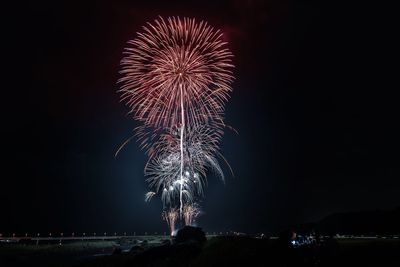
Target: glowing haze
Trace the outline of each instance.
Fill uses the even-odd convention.
[[[219,151],[218,145],[223,133],[224,124],[223,120],[224,106],[232,89],[230,85],[234,79],[232,74],[233,66],[231,61],[233,56],[222,39],[222,32],[215,30],[205,22],[197,22],[193,19],[167,18],[160,17],[152,23],[147,23],[142,32],[137,34],[136,38],[128,42],[129,46],[121,63],[120,93],[122,101],[126,102],[134,119],[139,121],[143,124],[135,130],[142,147],[146,149],[149,159],[144,171],[151,190],[145,196],[146,202],[159,194],[164,204],[163,218],[167,221],[172,233],[178,217],[186,224],[191,224],[200,213],[197,202],[202,194],[207,171],[214,171],[223,179],[223,174],[217,158],[223,158]]]

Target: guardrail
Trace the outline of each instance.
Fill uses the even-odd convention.
[[[134,239],[132,238],[141,239],[145,239],[149,237],[166,237],[170,235],[165,232],[162,233],[154,232],[151,235],[149,232],[145,232],[142,234],[137,235],[136,232],[129,234],[125,232],[119,235],[116,232],[112,235],[110,235],[106,232],[100,234],[94,233],[89,234],[85,233],[81,233],[77,234],[73,233],[69,234],[68,236],[63,233],[58,233],[56,234],[50,233],[45,236],[40,233],[33,234],[18,235],[14,233],[9,235],[4,235],[0,233],[0,242],[19,242],[25,240],[38,241],[71,241],[88,240],[86,241],[95,240],[115,240],[125,238]],[[206,235],[210,237],[221,235],[231,235],[236,234],[231,232],[207,232]]]

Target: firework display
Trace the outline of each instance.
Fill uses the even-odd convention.
[[[164,206],[163,218],[167,221],[172,233],[177,219],[182,219],[186,225],[191,225],[200,212],[198,202],[203,193],[207,175],[211,170],[224,181],[224,175],[218,161],[223,158],[219,151],[219,145],[225,125],[223,121],[224,106],[232,89],[230,85],[233,80],[232,55],[222,37],[220,30],[215,30],[205,22],[197,22],[193,19],[172,17],[165,20],[161,17],[152,23],[148,23],[134,40],[128,41],[129,45],[121,62],[120,94],[121,100],[126,103],[133,118],[143,124],[136,129],[136,136],[149,158],[145,168],[145,176],[151,190],[145,196],[145,200],[149,201],[156,196],[160,196]]]
[[[167,223],[170,228],[170,232],[172,236],[175,231],[176,222],[178,218],[178,213],[176,209],[175,208],[171,208],[162,212],[162,217]]]
[[[200,210],[198,205],[196,204],[188,204],[184,206],[183,210],[183,214],[185,225],[192,225],[194,221],[195,218],[200,214]]]

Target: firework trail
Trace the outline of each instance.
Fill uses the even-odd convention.
[[[171,237],[175,231],[175,228],[176,222],[178,218],[178,211],[174,208],[170,208],[169,210],[165,211],[163,211],[162,216],[163,220],[165,220],[170,228],[170,231]]]
[[[219,156],[218,143],[222,134],[224,106],[232,89],[230,85],[234,79],[232,73],[233,66],[231,60],[233,56],[222,39],[222,33],[202,21],[198,23],[193,19],[172,17],[165,20],[161,17],[152,23],[148,23],[134,40],[128,42],[131,46],[125,50],[125,56],[121,62],[122,68],[120,82],[121,101],[126,102],[134,119],[144,123],[137,130],[141,146],[147,150],[150,157],[145,169],[149,184],[156,190],[147,193],[145,197],[147,202],[161,190],[163,202],[173,206],[175,199],[179,198],[179,214],[183,216],[184,201],[191,202],[196,192],[201,193],[206,170],[211,169],[223,175],[215,155]]]
[[[183,214],[185,225],[192,225],[194,221],[200,214],[200,209],[198,205],[196,204],[188,204],[183,207]]]
[[[145,196],[145,201],[148,202],[151,200],[154,195],[156,195],[156,193],[151,191],[150,191],[146,193]]]

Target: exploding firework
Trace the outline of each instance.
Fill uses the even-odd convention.
[[[194,221],[198,216],[200,213],[200,209],[198,205],[196,204],[188,204],[183,207],[183,215],[185,223],[185,225],[192,225]]]
[[[213,119],[220,119],[224,110],[224,105],[231,90],[230,84],[233,80],[232,71],[233,66],[231,62],[232,54],[226,47],[226,43],[222,40],[222,34],[219,30],[215,30],[205,22],[196,23],[194,19],[169,18],[165,20],[161,18],[144,27],[144,33],[138,33],[137,39],[127,42],[132,46],[126,49],[125,56],[121,62],[122,68],[121,72],[123,76],[119,81],[122,85],[120,91],[122,100],[127,102],[135,119],[142,121],[149,125],[167,127],[175,126],[204,124]]]
[[[222,33],[202,21],[198,23],[193,19],[172,17],[165,20],[161,17],[152,23],[148,23],[136,39],[129,41],[130,47],[126,49],[125,56],[121,62],[122,66],[120,84],[121,101],[125,101],[129,107],[133,118],[143,123],[136,131],[142,146],[150,157],[145,169],[145,174],[152,190],[145,195],[146,202],[161,191],[162,202],[172,208],[167,212],[163,212],[164,219],[177,212],[174,207],[179,198],[179,214],[183,216],[184,203],[192,203],[195,197],[202,194],[207,170],[213,170],[223,178],[223,174],[216,157],[222,157],[218,150],[218,144],[222,134],[224,105],[232,89],[230,85],[234,79],[232,73],[232,55],[222,38]],[[176,217],[172,225],[169,218],[167,223],[174,226]]]
[[[184,157],[183,160],[185,168],[182,177],[180,176],[181,164],[181,152],[179,131],[172,131],[161,136],[159,140],[154,145],[153,153],[145,167],[145,175],[148,176],[147,180],[154,191],[149,198],[161,191],[161,199],[165,205],[174,205],[176,198],[180,198],[180,189],[182,186],[182,194],[183,202],[193,202],[196,196],[201,196],[203,193],[203,187],[206,181],[206,177],[207,171],[212,171],[224,181],[224,174],[215,155],[222,157],[218,150],[218,143],[222,133],[215,131],[211,131],[209,127],[198,127],[189,130],[184,139],[183,153]]]
[[[129,42],[132,46],[126,50],[126,57],[121,61],[122,67],[121,73],[123,77],[118,81],[122,84],[120,91],[122,100],[127,102],[135,119],[142,121],[146,126],[170,128],[178,127],[180,132],[180,187],[179,191],[180,205],[180,214],[182,214],[184,189],[183,184],[185,164],[184,159],[184,138],[187,128],[199,125],[208,125],[212,120],[221,123],[225,103],[231,90],[230,84],[233,80],[231,59],[232,55],[222,38],[222,34],[219,30],[215,30],[205,22],[196,23],[194,19],[169,18],[165,20],[161,18],[144,27],[144,33],[139,33],[137,38]]]
[[[174,208],[170,208],[170,209],[163,212],[162,215],[163,220],[165,220],[170,228],[170,233],[172,236],[175,231],[175,228],[178,217],[178,211]]]

